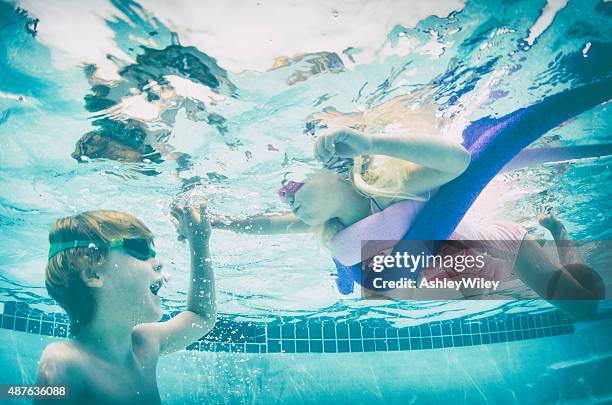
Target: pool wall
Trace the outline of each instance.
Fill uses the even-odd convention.
[[[171,404],[198,403],[321,403],[348,404],[377,402],[386,404],[429,403],[479,403],[512,404],[545,403],[610,403],[612,399],[612,385],[609,380],[612,363],[612,319],[580,325],[573,333],[536,339],[442,349],[379,353],[271,354],[183,351],[162,358],[158,366],[158,381],[163,402]],[[33,383],[38,359],[45,346],[58,338],[7,330],[1,330],[0,362],[3,366],[0,383]]]
[[[475,319],[476,315],[457,319],[427,322],[416,326],[397,328],[386,319],[369,318],[361,321],[339,317],[270,317],[266,322],[237,320],[235,316],[221,314],[214,329],[207,335],[187,348],[192,350],[220,352],[269,353],[323,353],[380,352],[433,349],[468,346],[540,338],[570,333],[575,329],[570,319],[559,310],[548,310],[538,313],[509,313]],[[66,338],[69,333],[68,317],[62,313],[47,313],[31,308],[24,302],[11,301],[0,304],[0,328],[62,338]]]
[[[374,401],[391,404],[467,402],[472,403],[568,403],[575,402],[606,403],[612,401],[612,385],[608,382],[612,366],[612,319],[574,324],[557,310],[534,314],[509,314],[477,319],[438,321],[412,327],[396,328],[382,320],[370,319],[362,322],[312,318],[281,317],[265,322],[238,321],[225,314],[213,332],[186,350],[162,358],[158,366],[158,380],[163,403],[329,403],[368,403]],[[66,316],[59,313],[44,313],[17,301],[2,304],[0,360],[3,371],[0,376],[0,383],[34,383],[38,358],[47,344],[65,338],[67,331]]]

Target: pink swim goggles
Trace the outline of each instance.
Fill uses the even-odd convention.
[[[286,202],[288,192],[289,193],[295,193],[306,183],[302,182],[289,181],[277,190],[277,193],[279,197],[282,202]]]

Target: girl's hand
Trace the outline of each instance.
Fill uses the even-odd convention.
[[[187,239],[191,243],[194,241],[209,241],[212,229],[206,211],[206,206],[202,204],[198,207],[192,204],[182,207],[176,203],[171,210],[171,214],[173,217],[173,222],[179,234],[178,239],[181,240]]]
[[[360,132],[349,128],[344,128],[340,129],[333,129],[320,135],[315,141],[314,150],[314,157],[324,163],[335,157],[344,158],[353,158],[357,156],[366,155],[370,153],[372,149],[372,141],[371,137]]]
[[[214,215],[209,217],[209,221],[213,229],[232,230],[234,225],[237,221],[228,216],[224,215]]]

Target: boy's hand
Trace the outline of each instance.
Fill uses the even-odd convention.
[[[209,250],[208,242],[211,232],[211,227],[206,212],[205,205],[199,205],[182,202],[175,202],[170,209],[172,220],[180,236],[189,241],[191,257],[191,268],[186,310],[166,321],[140,324],[134,327],[133,336],[151,341],[158,345],[160,353],[169,353],[181,350],[208,333],[213,329],[217,318],[217,312],[214,273]]]
[[[171,210],[171,214],[173,217],[173,222],[179,234],[179,240],[187,239],[190,243],[194,241],[207,241],[210,239],[211,227],[206,211],[206,206],[202,204],[198,208],[196,205],[192,204],[182,207],[176,203]]]

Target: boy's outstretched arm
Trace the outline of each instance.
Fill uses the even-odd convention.
[[[184,208],[176,206],[172,210],[172,214],[175,219],[179,233],[186,238],[190,246],[191,264],[190,283],[186,310],[165,322],[138,325],[134,330],[136,337],[155,340],[159,345],[160,353],[168,353],[183,349],[209,332],[215,326],[217,315],[216,297],[214,275],[209,252],[209,241],[211,229],[204,206],[197,207],[191,205]]]

